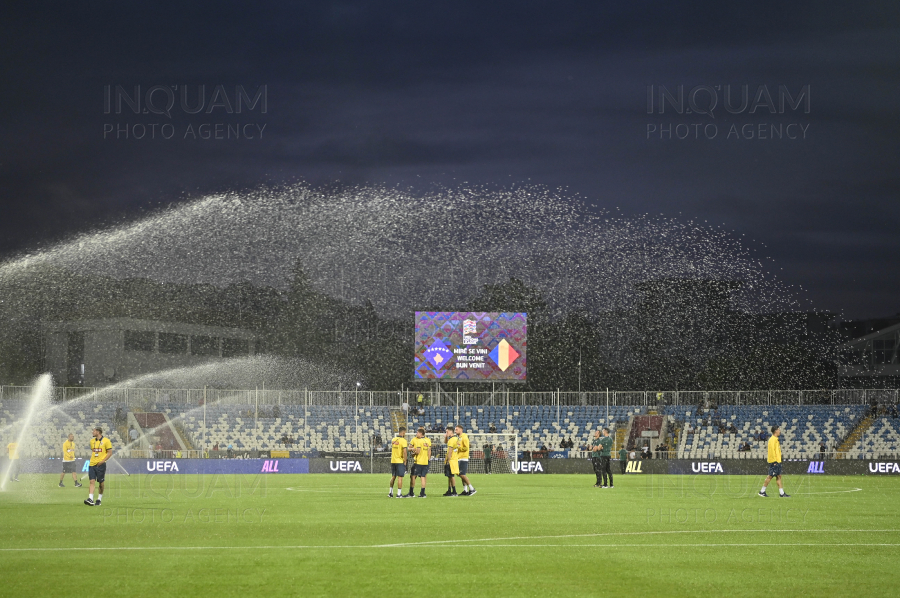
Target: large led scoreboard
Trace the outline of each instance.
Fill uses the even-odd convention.
[[[488,381],[525,382],[527,369],[527,314],[521,313],[472,312],[415,312],[415,378],[421,380]]]

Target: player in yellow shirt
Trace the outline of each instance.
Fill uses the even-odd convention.
[[[467,472],[470,450],[469,438],[460,424],[455,427],[455,433],[459,439],[458,444],[459,477],[463,480],[464,489],[460,496],[470,496],[476,493],[474,486],[472,486],[467,476]]]
[[[89,498],[85,499],[84,504],[90,506],[100,506],[105,484],[106,463],[112,455],[112,448],[111,441],[107,438],[103,436],[101,428],[97,427],[92,430],[93,437],[90,442],[91,454],[89,465]],[[95,482],[99,485],[99,489],[98,499],[95,503],[93,499]]]
[[[781,431],[779,425],[774,425],[771,430],[773,435],[768,439],[767,448],[768,475],[765,480],[761,490],[758,495],[762,497],[767,497],[766,490],[773,477],[775,478],[778,486],[781,497],[791,497],[784,492],[782,477],[782,457],[779,438]]]
[[[78,480],[76,475],[75,458],[75,450],[74,435],[70,433],[67,440],[63,443],[62,454],[63,466],[59,484],[59,487],[64,487],[64,480],[65,474],[71,472],[75,487],[81,487],[82,485]]]
[[[416,433],[416,437],[411,441],[410,446],[415,460],[410,477],[410,487],[408,497],[415,497],[414,490],[416,477],[420,478],[421,482],[421,487],[419,497],[423,498],[427,497],[425,492],[426,484],[426,478],[429,471],[429,467],[431,451],[431,440],[425,436],[425,431],[424,427],[419,427]]]
[[[10,463],[8,471],[8,478],[13,481],[18,482],[18,459],[19,461],[18,443],[14,441],[7,444],[8,456]]]
[[[445,459],[444,473],[448,480],[448,489],[444,496],[458,496],[456,491],[454,475],[459,475],[459,465],[457,448],[459,439],[455,436],[453,426],[447,426],[445,434],[445,442],[447,446],[447,451]]]
[[[406,472],[407,449],[408,444],[405,438],[406,428],[401,426],[398,431],[398,435],[393,438],[391,444],[391,465],[392,475],[389,492],[389,497],[393,498],[394,482],[399,479],[397,487],[397,498],[403,498],[403,478]]]

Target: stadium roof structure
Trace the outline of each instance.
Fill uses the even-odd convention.
[[[895,324],[883,329],[852,340],[845,343],[840,347],[840,377],[900,377],[900,324]]]
[[[244,329],[132,318],[108,318],[51,323],[46,326],[45,332],[47,368],[59,382],[77,386],[100,386],[135,376],[178,367],[193,366],[216,359],[254,355],[259,352],[258,337],[252,332]]]

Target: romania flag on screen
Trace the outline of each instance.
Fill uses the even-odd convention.
[[[519,357],[519,353],[503,338],[489,354],[491,358],[500,369],[504,373],[514,361]]]

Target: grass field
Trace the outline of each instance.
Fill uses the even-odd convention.
[[[472,476],[479,494],[468,498],[444,498],[445,478],[433,476],[429,499],[387,499],[388,475],[109,476],[102,506],[83,506],[87,488],[57,488],[58,475],[25,475],[0,496],[0,596],[35,596],[89,592],[102,596],[404,596],[455,594],[466,596],[595,596],[613,594],[661,593],[666,596],[729,595],[896,596],[900,579],[900,479],[888,477],[785,476],[791,498],[779,499],[773,482],[768,500],[756,496],[762,478],[747,476],[618,476],[615,489],[594,489],[592,477],[571,475]]]

